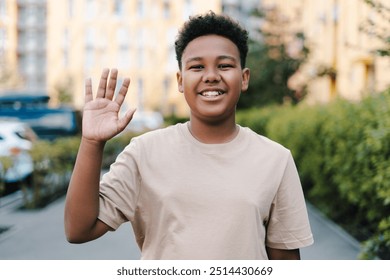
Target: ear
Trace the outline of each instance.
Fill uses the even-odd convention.
[[[178,88],[179,92],[183,93],[184,92],[183,87],[182,80],[182,76],[181,71],[178,71],[176,75],[177,79]]]
[[[241,91],[243,92],[247,91],[248,87],[249,87],[250,73],[250,69],[248,68],[244,68],[242,72],[242,80]]]

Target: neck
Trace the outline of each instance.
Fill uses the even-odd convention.
[[[194,138],[203,143],[208,144],[215,144],[226,143],[234,139],[237,135],[239,131],[238,127],[235,122],[235,119],[229,121],[210,123],[200,121],[194,118],[191,118],[189,124],[188,122],[188,127],[190,131]]]

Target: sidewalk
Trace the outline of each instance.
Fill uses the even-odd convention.
[[[0,208],[0,227],[9,226],[9,230],[0,234],[0,260],[97,260],[101,259],[114,260],[136,260],[140,258],[140,252],[135,242],[130,223],[123,224],[115,233],[109,233],[97,240],[84,244],[70,244],[66,241],[63,226],[64,197],[41,210],[29,211],[16,210],[11,205]],[[357,259],[360,244],[334,223],[326,219],[312,206],[308,205],[309,216],[315,241],[314,245],[301,250],[301,257],[305,260],[352,260]]]

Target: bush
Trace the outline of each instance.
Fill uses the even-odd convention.
[[[125,132],[107,142],[104,149],[103,161],[102,165],[102,169],[108,169],[110,165],[114,162],[117,156],[129,143],[132,138],[133,137],[137,135],[131,132]]]
[[[30,209],[42,208],[49,203],[62,196],[66,193],[70,178],[76,158],[80,142],[80,137],[68,137],[62,138],[50,142],[42,140],[35,143],[31,153],[33,159],[34,165],[33,181],[30,187],[26,185],[21,186],[24,197],[24,203],[23,208]],[[134,135],[130,133],[124,133],[119,136],[114,138],[107,142],[104,151],[102,169],[108,169],[110,164],[114,161],[116,157],[124,148],[129,142]]]
[[[79,137],[69,137],[65,138],[60,138],[52,142],[41,140],[34,144],[31,154],[34,164],[33,181],[31,186],[22,186],[22,190],[24,195],[24,208],[31,209],[40,208],[45,206],[54,200],[65,194],[76,157],[77,152],[80,141]]]
[[[243,126],[249,127],[258,133],[264,135],[266,134],[268,124],[272,117],[279,114],[283,112],[283,107],[278,106],[273,106],[258,108],[253,108],[245,110],[239,110],[236,115],[236,122]]]
[[[291,107],[285,106],[275,110],[260,121],[254,120],[261,117],[261,111],[253,119],[256,124],[250,126],[255,130],[284,145],[292,151],[300,174],[305,194],[308,199],[329,217],[344,227],[363,244],[361,258],[375,258],[390,259],[390,166],[389,162],[390,154],[390,91],[377,96],[368,98],[358,103],[352,103],[342,100],[338,100],[326,106],[302,106]],[[251,111],[246,114],[248,118],[255,113]]]

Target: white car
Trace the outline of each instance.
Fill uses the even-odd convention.
[[[29,153],[32,147],[33,143],[37,138],[36,134],[34,132],[27,124],[13,120],[0,120],[0,181],[4,181],[7,190],[7,185],[11,185],[14,183],[22,182],[30,178],[33,172],[33,161]]]
[[[147,131],[154,130],[160,128],[164,125],[164,121],[163,117],[160,112],[148,111],[136,111],[132,119],[126,129],[128,131],[136,132],[137,133],[141,133]]]

